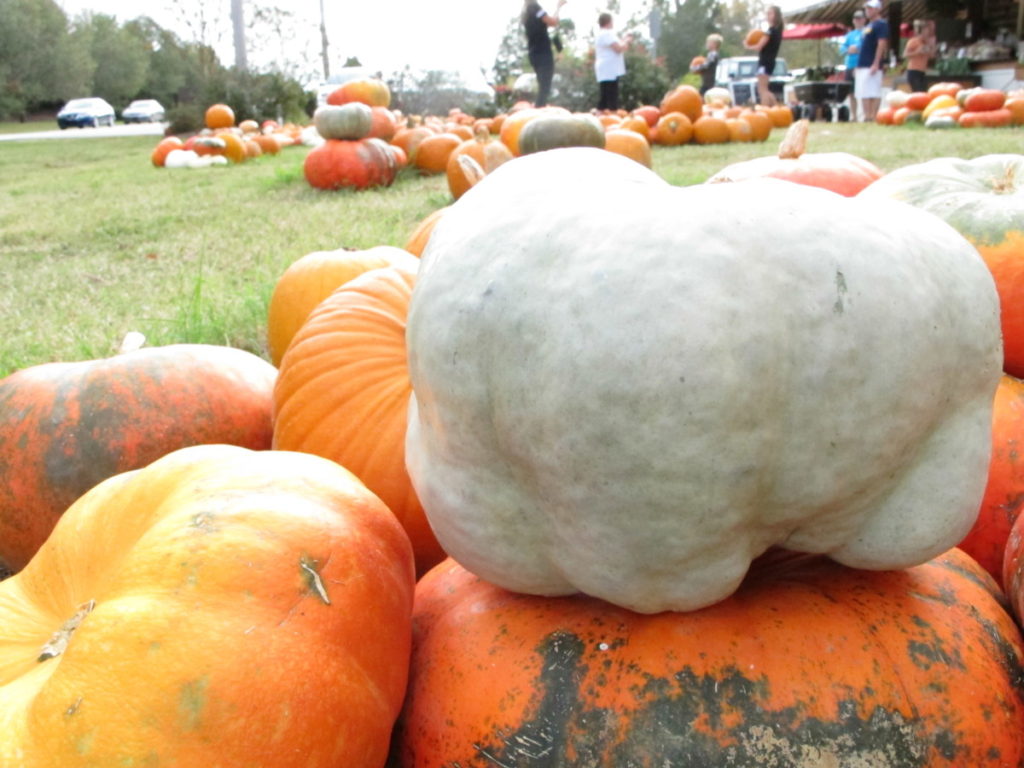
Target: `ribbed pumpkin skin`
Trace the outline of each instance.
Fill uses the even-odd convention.
[[[1004,371],[1019,378],[1024,377],[1024,155],[994,154],[971,159],[941,158],[900,168],[885,175],[861,192],[867,196],[884,195],[924,209],[942,218],[975,245],[993,275],[1000,300],[1004,353]]]
[[[313,453],[332,460],[349,469],[386,503],[405,528],[413,544],[418,570],[421,574],[445,557],[431,530],[405,468],[405,434],[411,389],[406,360],[405,325],[415,274],[398,266],[371,270],[345,284],[318,305],[294,337],[282,360],[274,394],[274,449]]]
[[[150,765],[231,768],[329,768],[383,765],[407,680],[413,583],[410,543],[384,505],[346,470],[314,456],[219,446],[184,448],[139,471],[116,476],[92,490],[73,506],[26,569],[0,585],[0,765],[21,768],[107,768]],[[64,652],[40,661],[42,648],[90,600],[94,606],[71,634]]]
[[[977,520],[971,530],[958,546],[973,558],[992,575],[995,580],[1002,585],[1003,559],[1010,532],[1024,505],[1024,453],[1020,450],[1024,443],[1024,381],[1010,376],[1003,376],[995,396],[992,423],[992,449],[987,484]]]
[[[415,271],[416,263],[411,253],[392,246],[377,246],[366,250],[343,249],[312,252],[299,258],[288,267],[276,283],[268,308],[267,342],[272,362],[278,366],[294,335],[313,309],[338,287],[364,272],[396,263],[403,263]]]
[[[68,363],[51,363],[27,368],[0,380],[0,564],[15,572],[24,566],[47,537],[61,514],[81,495],[107,477],[144,466],[177,449],[195,444],[224,443],[260,450],[270,448],[272,399],[276,370],[263,359],[242,350],[210,345],[174,345],[143,349],[106,359]]]
[[[964,554],[955,550],[909,571],[865,572],[814,559],[762,574],[723,603],[691,613],[635,614],[588,597],[542,598],[515,594],[485,583],[448,559],[420,581],[416,593],[412,669],[398,743],[401,768],[543,765],[618,768],[625,766],[883,766],[890,768],[1018,766],[1024,758],[1024,672],[1019,631],[998,601],[991,580]]]
[[[348,187],[356,189],[390,185],[394,178],[394,160],[370,140],[349,141],[329,139],[324,144],[311,150],[306,156],[303,168],[305,177],[310,185],[319,189],[331,190]]]

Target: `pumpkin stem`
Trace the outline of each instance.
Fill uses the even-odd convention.
[[[1007,165],[1004,177],[994,179],[992,183],[992,189],[997,194],[1008,194],[1014,192],[1016,188],[1015,169],[1014,165]]]
[[[809,126],[809,120],[805,119],[801,119],[792,124],[787,131],[779,146],[778,155],[779,159],[794,159],[798,158],[805,152]]]
[[[136,351],[144,346],[146,338],[141,332],[133,331],[129,331],[125,336],[118,347],[117,354],[124,354]]]
[[[473,186],[483,179],[486,173],[479,163],[474,159],[468,155],[462,154],[457,157],[457,162],[470,187]]]
[[[86,617],[95,607],[95,600],[91,600],[79,607],[75,614],[64,623],[61,627],[43,646],[37,659],[38,663],[61,655],[66,649],[74,632]]]

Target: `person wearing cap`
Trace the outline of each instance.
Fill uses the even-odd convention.
[[[854,83],[855,96],[859,102],[862,119],[866,122],[873,122],[880,106],[884,65],[889,49],[890,33],[888,24],[881,16],[882,0],[867,0],[864,6],[866,21],[862,34]]]
[[[853,83],[857,66],[865,21],[865,15],[863,9],[857,9],[852,16],[852,28],[847,33],[840,46],[840,54],[844,56],[845,71],[844,75],[847,82]],[[851,118],[853,122],[857,122],[857,99],[850,96]]]

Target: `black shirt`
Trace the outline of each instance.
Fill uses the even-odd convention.
[[[759,55],[758,62],[759,66],[764,66],[769,75],[773,74],[776,59],[780,48],[783,30],[781,26],[770,27],[768,34],[768,41],[761,50]]]
[[[543,18],[546,14],[538,2],[528,2],[524,9],[522,19],[527,41],[527,48],[530,53],[551,53],[551,44],[548,31],[548,26],[544,23]]]

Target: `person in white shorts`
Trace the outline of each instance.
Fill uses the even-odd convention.
[[[854,83],[854,94],[860,106],[859,112],[865,122],[874,122],[880,105],[885,60],[888,54],[890,35],[888,23],[881,16],[882,0],[867,0],[864,7],[867,18],[863,31]]]

